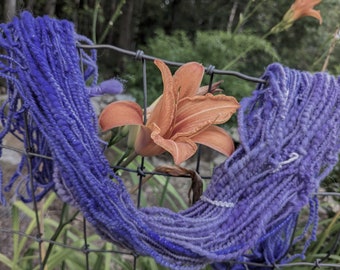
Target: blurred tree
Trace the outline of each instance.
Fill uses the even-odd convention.
[[[50,15],[48,16],[53,16],[55,15],[55,11],[57,2],[57,0],[47,0],[45,5],[44,12],[44,13]]]
[[[4,3],[4,8],[3,17],[5,21],[9,21],[15,16],[16,12],[16,0],[5,0]]]
[[[0,15],[3,21],[7,21],[18,12],[24,9],[30,10],[36,15],[48,14],[55,17],[68,19],[73,21],[78,32],[98,42],[112,44],[127,49],[134,50],[143,47],[147,53],[153,38],[157,38],[157,32],[160,28],[166,35],[171,36],[177,31],[182,31],[194,43],[198,33],[214,30],[231,33],[256,36],[260,38],[274,25],[280,21],[284,13],[294,1],[252,0],[245,1],[235,0],[155,0],[31,0],[6,0],[0,2]],[[301,69],[316,71],[321,70],[332,42],[335,30],[339,25],[340,9],[338,0],[324,0],[317,6],[324,18],[321,26],[312,18],[304,18],[296,22],[292,28],[277,35],[272,35],[266,38],[277,52],[283,64]],[[112,57],[108,57],[104,51],[100,65],[113,67],[114,71],[122,74],[127,66],[123,56],[117,54]],[[334,46],[326,70],[335,74],[340,72],[340,65],[337,60],[340,55],[338,39],[333,42]],[[259,74],[263,69],[259,70],[256,53],[247,54],[240,60],[250,74]],[[230,68],[240,68],[239,64]],[[247,47],[253,44],[243,44]],[[231,47],[233,43],[228,41]],[[229,57],[224,61],[230,61]],[[209,39],[208,33],[205,38]],[[214,40],[209,40],[214,44]]]

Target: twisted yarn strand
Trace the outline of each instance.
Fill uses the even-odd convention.
[[[312,234],[306,245],[315,238],[315,229],[317,225],[317,199],[313,196],[322,180],[336,164],[340,147],[339,135],[340,93],[339,81],[326,73],[312,74],[288,68],[276,63],[269,66],[262,77],[269,81],[269,85],[259,85],[251,97],[242,99],[238,116],[241,144],[227,161],[215,168],[210,185],[204,193],[204,198],[186,210],[175,213],[166,208],[152,207],[136,209],[121,179],[112,172],[103,154],[103,145],[98,137],[97,122],[85,81],[90,78],[95,82],[98,77],[94,51],[89,55],[75,46],[78,41],[90,43],[89,40],[76,34],[71,23],[44,17],[33,18],[30,13],[24,12],[10,23],[0,25],[0,45],[7,53],[0,57],[0,76],[7,80],[9,93],[6,105],[1,111],[1,119],[4,127],[0,134],[0,142],[9,131],[24,136],[23,115],[27,109],[29,115],[31,132],[34,136],[33,145],[36,151],[53,156],[53,161],[33,158],[36,187],[44,187],[40,197],[53,187],[62,199],[80,209],[86,218],[97,230],[102,237],[132,250],[138,254],[154,257],[157,262],[172,269],[200,269],[205,265],[214,263],[215,269],[224,269],[227,260],[273,264],[289,260],[287,256],[299,212],[306,205],[311,204],[310,217],[304,233],[312,226]],[[80,56],[87,68],[83,75],[80,65]],[[27,190],[28,197],[34,195],[37,190]],[[233,269],[242,269],[243,265],[238,263]],[[38,170],[44,161],[43,170]]]

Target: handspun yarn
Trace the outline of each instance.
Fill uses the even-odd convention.
[[[50,155],[53,161],[31,156],[36,191],[27,186],[26,202],[38,190],[42,190],[38,199],[53,187],[63,200],[71,203],[79,209],[102,237],[132,250],[137,254],[154,257],[157,262],[172,269],[200,269],[205,265],[213,263],[216,269],[223,269],[223,263],[231,260],[272,264],[289,261],[295,257],[288,254],[298,214],[305,205],[310,205],[310,215],[303,234],[292,242],[300,240],[310,230],[305,249],[316,234],[318,201],[315,195],[322,180],[331,170],[338,160],[340,145],[340,89],[338,79],[325,73],[312,74],[287,68],[277,63],[268,66],[263,76],[268,81],[268,85],[259,85],[252,96],[242,100],[238,116],[241,145],[224,163],[215,168],[211,182],[201,199],[191,207],[178,213],[159,207],[136,208],[123,182],[111,169],[103,154],[103,144],[98,137],[98,126],[85,81],[90,78],[95,85],[97,77],[94,50],[90,56],[75,46],[78,41],[91,42],[75,33],[72,23],[47,17],[34,17],[26,11],[9,23],[0,25],[0,47],[7,53],[0,56],[0,76],[7,81],[8,99],[1,107],[1,119],[3,127],[0,134],[0,142],[8,132],[21,138],[29,136],[30,142],[24,143],[38,153]],[[81,56],[86,66],[84,74],[79,64]],[[24,157],[18,169],[18,175],[27,161]],[[243,269],[243,264],[235,264],[234,269]],[[17,178],[13,177],[8,186],[12,185]],[[29,127],[29,134],[25,133],[25,127]],[[28,119],[23,115],[28,111]]]

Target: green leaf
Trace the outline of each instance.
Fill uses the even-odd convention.
[[[35,214],[34,210],[30,208],[25,204],[21,201],[15,201],[13,205],[14,206],[18,208],[19,210],[32,219],[35,219]]]
[[[336,222],[340,219],[340,210],[333,218],[325,230],[323,230],[321,234],[318,237],[317,243],[315,247],[311,250],[311,254],[317,254],[326,244],[327,240],[330,236],[332,231],[334,231],[334,226],[340,224]]]
[[[5,265],[12,269],[14,268],[14,265],[12,260],[11,260],[3,254],[0,253],[0,262],[1,262]]]
[[[13,248],[13,265],[17,265],[17,264],[19,260],[21,251],[19,248],[19,234],[15,233],[20,231],[20,227],[19,210],[14,204],[12,207],[12,229],[14,233],[12,234]]]
[[[56,201],[57,197],[56,193],[52,192],[51,192],[49,196],[45,199],[44,200],[42,209],[45,213],[51,205]]]
[[[33,261],[37,259],[38,255],[36,254],[35,256],[35,249],[31,247],[24,253],[22,260],[21,258],[21,265],[23,269],[27,270],[31,270],[33,267]]]
[[[106,256],[105,257],[105,253],[99,253],[97,256],[97,258],[94,264],[93,269],[94,270],[102,270],[107,269],[105,268],[107,267],[103,268],[103,265],[105,265],[104,260]]]

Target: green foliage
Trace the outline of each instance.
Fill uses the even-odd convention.
[[[44,205],[39,210],[37,214],[40,218],[40,229],[43,233],[42,237],[46,240],[39,245],[38,241],[33,241],[31,237],[38,226],[35,211],[19,200],[12,205],[12,210],[13,252],[12,257],[8,257],[0,253],[0,264],[6,265],[10,269],[40,269],[39,261],[39,250],[41,251],[43,264],[49,269],[62,269],[61,266],[65,265],[70,269],[85,269],[86,267],[82,248],[84,244],[84,239],[81,230],[69,224],[73,221],[77,213],[73,213],[73,216],[68,218],[68,206],[64,205],[60,218],[56,216],[48,216],[44,214],[48,212],[49,208],[57,203],[57,198],[55,193],[51,193],[44,201]],[[100,239],[96,234],[88,236],[87,240],[89,244],[93,244]],[[24,214],[29,220],[28,224],[22,225],[20,222]],[[68,248],[59,244],[55,244],[55,241],[69,246]],[[93,258],[94,265],[99,258]],[[110,269],[108,267],[99,269]],[[18,233],[23,231],[23,235]],[[105,254],[100,256],[110,256]],[[94,257],[98,257],[96,254]]]
[[[237,34],[221,31],[199,31],[197,34],[193,50],[195,51],[197,61],[201,62],[206,66],[210,64],[214,65],[217,69],[230,70],[237,70],[246,74],[251,75],[256,77],[261,75],[262,67],[265,66],[274,61],[278,61],[279,57],[276,51],[269,42],[255,35],[243,34]],[[244,97],[249,95],[256,85],[238,78],[227,76],[220,76],[214,75],[215,81],[224,80],[224,82],[221,86],[225,90],[225,94],[235,96],[239,101]],[[247,55],[241,58],[237,62],[233,61],[240,56],[247,48],[250,48]]]
[[[151,203],[156,206],[165,206],[171,209],[176,212],[187,208],[188,205],[180,193],[172,183],[170,178],[165,176],[159,175],[155,175],[145,184],[151,192],[142,192],[140,195],[140,206],[145,207]],[[134,186],[138,186],[141,179],[135,172],[130,172],[126,178],[131,179],[131,184]],[[141,164],[141,157],[136,157],[133,161],[126,165],[126,168],[134,170]],[[154,171],[155,167],[148,159],[145,159],[143,164],[145,168],[145,170],[150,172]],[[115,156],[121,156],[125,153],[116,146],[111,146],[112,152],[113,150]],[[112,164],[116,164],[117,160],[111,160]],[[122,172],[116,172],[119,174]]]
[[[320,263],[324,263],[336,265],[340,265],[340,246],[339,242],[340,220],[340,210],[331,217],[324,217],[320,220],[319,225],[318,232],[317,241],[312,242],[306,253],[306,259],[303,261],[313,263],[317,260],[321,260]],[[311,269],[311,266],[296,265],[298,266],[290,266],[289,270],[290,269],[297,270],[304,270]],[[302,243],[294,248],[294,252],[297,253],[301,252],[303,248],[303,243]],[[302,211],[300,219],[305,220],[307,219],[307,215],[306,211]],[[297,230],[296,234],[298,235],[302,233],[305,224],[301,224],[301,227]],[[321,203],[321,209],[329,207],[329,203]],[[295,263],[301,262],[301,259],[296,259]],[[334,269],[332,268],[324,268],[327,269]]]
[[[148,40],[146,45],[141,48],[147,53],[154,56],[172,61],[178,61],[183,63],[195,60],[196,54],[193,48],[193,44],[184,31],[176,31],[170,35],[165,34],[163,30],[158,29],[156,32],[154,37]]]
[[[164,32],[159,30],[156,34],[157,37],[149,41],[148,44],[141,48],[146,54],[155,56],[155,57],[172,61],[188,62],[194,60],[194,54],[192,42],[187,37],[184,32],[177,32],[171,36],[165,35]],[[121,75],[127,82],[126,89],[127,87],[127,92],[137,99],[138,103],[142,104],[143,98],[142,77],[143,79],[142,65],[137,65],[135,61],[131,62],[128,62],[125,73]],[[152,63],[148,61],[146,69],[148,93],[148,103],[151,104],[158,96],[162,94],[163,90],[162,80],[158,68]]]
[[[164,34],[164,31],[158,30],[154,38],[150,39],[142,49],[145,53],[166,60],[182,62],[197,61],[206,66],[212,64],[218,69],[231,66],[236,70],[247,72],[261,68],[271,62],[279,60],[279,56],[270,43],[254,35],[241,34],[237,34],[221,31],[197,31],[196,36],[192,42],[184,31],[176,31],[171,35]],[[142,66],[138,65],[134,62],[129,62],[125,72],[126,76],[122,75],[127,82],[127,91],[141,104],[143,99],[142,84]],[[234,96],[239,99],[245,96],[249,95],[250,91],[255,87],[254,83],[250,83],[240,79],[232,77],[220,76],[215,75],[215,81],[222,80],[226,82],[220,86],[226,90],[226,94]],[[159,70],[153,64],[147,63],[147,76],[148,96],[149,104],[161,94],[163,89],[162,82]],[[251,45],[248,56],[234,63],[233,60],[245,51]],[[209,78],[205,77],[203,84],[208,84]]]
[[[234,60],[250,47],[249,55],[253,54],[258,57],[257,61],[265,63],[262,59],[268,56],[270,61],[279,61],[279,56],[276,51],[270,43],[262,38],[255,35],[240,33],[233,33],[222,31],[203,31],[205,32],[198,31],[195,41],[196,56],[198,61],[206,63],[216,63],[216,67],[220,69],[230,69],[231,66],[236,70],[243,70],[247,67],[248,72],[252,72],[249,69],[247,58],[241,59],[235,63]]]
[[[83,251],[84,243],[84,234],[82,224],[82,218],[78,211],[71,209],[66,203],[61,207],[60,214],[54,215],[48,215],[51,207],[55,213],[56,205],[60,204],[58,199],[55,193],[51,193],[39,207],[37,214],[32,208],[20,201],[16,201],[12,206],[12,231],[13,251],[12,256],[6,256],[0,253],[0,265],[6,266],[6,269],[25,270],[31,269],[36,270],[40,269],[39,258],[39,253],[41,252],[43,265],[50,269],[86,269],[87,265]],[[122,251],[113,244],[107,243],[103,240],[92,230],[88,230],[86,241],[91,250],[97,250],[103,252],[90,252],[88,261],[90,269],[99,270],[112,269],[131,270],[133,269],[133,255],[122,256],[114,251]],[[186,209],[188,206],[185,200],[173,184],[170,178],[164,176],[156,175],[149,180],[145,186],[149,189],[149,192],[143,192],[140,198],[142,207],[152,204],[159,206],[165,206],[175,211]],[[155,263],[152,257],[142,257],[137,259],[137,269],[167,269]],[[37,228],[37,217],[38,215],[43,240],[40,245],[37,239],[32,239]],[[131,186],[138,185],[140,180],[139,176],[135,173],[129,173],[131,182],[126,184]],[[140,163],[140,159],[138,158],[131,163],[127,167],[134,170]],[[147,171],[153,171],[154,167],[149,161],[145,160],[144,166]],[[116,156],[123,155],[122,151],[115,147],[112,148]],[[26,216],[26,220],[29,219],[28,224],[21,224],[22,215]]]

